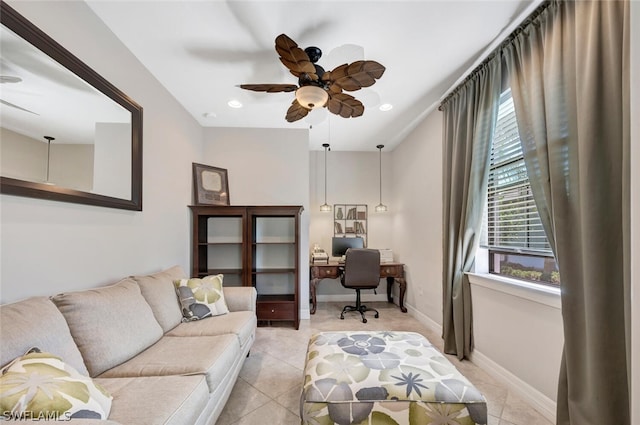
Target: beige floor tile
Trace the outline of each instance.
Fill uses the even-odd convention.
[[[356,314],[347,314],[342,321],[339,317],[345,303],[319,303],[317,313],[308,320],[301,321],[299,331],[287,326],[259,327],[256,333],[256,340],[245,363],[229,400],[216,425],[280,425],[299,424],[299,405],[306,349],[310,337],[317,332],[346,330],[357,331],[389,330],[418,332],[423,335],[439,350],[444,351],[441,335],[427,328],[410,315],[401,313],[397,306],[380,302],[367,304],[379,310],[380,318],[376,320],[371,312],[367,314],[368,321],[365,325]],[[472,382],[487,399],[489,418],[488,425],[552,425],[544,417],[519,398],[510,393],[506,386],[469,361],[460,361],[454,356],[445,355],[453,365]]]
[[[274,399],[284,407],[291,411],[294,415],[299,415],[300,409],[300,402],[302,390],[302,384],[300,384]]]
[[[238,378],[231,393],[230,397],[215,425],[230,425],[237,421],[254,410],[272,401],[271,398],[256,389],[241,378]]]
[[[545,417],[530,406],[517,396],[510,391],[509,391],[501,418],[504,421],[508,421],[516,425],[553,425]]]
[[[272,398],[276,397],[299,385],[302,381],[303,375],[302,369],[297,368],[280,359],[262,351],[255,351],[252,349],[251,355],[246,360],[240,372],[240,377],[252,386],[263,393],[268,395]]]
[[[300,420],[298,415],[295,415],[285,408],[276,402],[273,401],[255,410],[233,424],[234,425],[300,425]]]
[[[492,415],[489,415],[488,418],[488,425],[500,425],[500,418]]]

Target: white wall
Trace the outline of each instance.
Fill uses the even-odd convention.
[[[373,208],[380,203],[380,153],[374,146],[370,152],[328,151],[327,156],[327,203],[331,205],[336,204],[366,204],[368,209],[367,248],[389,248],[393,249],[391,223],[397,208],[392,201],[392,176],[391,153],[382,152],[382,202],[389,207],[387,213],[376,213]],[[312,247],[316,243],[331,255],[331,240],[334,231],[333,222],[333,211],[328,213],[320,212],[319,208],[324,202],[324,150],[310,152],[310,202],[310,214],[311,220],[309,244],[306,253],[308,260]],[[317,288],[318,301],[353,301],[353,290],[344,289],[337,279],[323,279]],[[378,291],[377,297],[370,292],[363,293],[363,300],[386,300],[386,283],[382,283],[384,290]],[[397,284],[393,287],[397,291]]]
[[[187,205],[191,203],[191,162],[201,157],[203,132],[200,126],[146,70],[92,12],[84,2],[39,2],[9,1],[8,3],[144,108],[143,145],[143,212],[137,212],[1,195],[0,302],[4,303],[34,295],[50,295],[58,292],[93,287],[113,282],[127,275],[152,272],[177,264],[189,271],[189,242],[191,234]]]
[[[300,317],[304,319],[309,317],[309,307],[308,303],[309,287],[308,251],[309,241],[309,175],[308,129],[256,129],[234,128],[206,128],[204,134],[204,152],[201,163],[227,169],[229,182],[230,205],[302,205],[304,209],[301,218],[299,263],[300,262],[299,288],[300,302]]]
[[[393,201],[397,212],[394,217],[392,245],[398,260],[404,263],[407,282],[407,292],[405,302],[414,314],[437,325],[442,325],[442,113],[435,111],[428,115],[393,152],[393,168],[394,196]]]
[[[89,192],[93,188],[94,144],[70,144],[53,142],[49,149],[47,141],[37,140],[5,128],[0,128],[0,167],[2,176],[35,182],[45,182],[49,170],[49,181],[65,187]]]

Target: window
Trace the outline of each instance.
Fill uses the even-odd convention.
[[[489,251],[489,272],[510,277],[548,284],[559,285],[559,276],[556,263],[551,248],[547,239],[533,198],[521,148],[514,107],[510,90],[506,90],[501,96],[494,138],[492,143],[485,224],[485,246]]]

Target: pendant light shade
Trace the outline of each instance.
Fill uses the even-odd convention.
[[[379,197],[380,202],[375,208],[375,212],[385,212],[388,210],[387,206],[382,203],[382,195],[381,197],[382,189],[382,167],[381,163],[382,159],[382,149],[385,146],[380,144],[375,147],[379,149],[379,191],[380,199]]]
[[[324,154],[324,202],[325,203],[320,206],[320,211],[323,212],[330,212],[332,209],[331,205],[327,204],[327,152],[330,146],[327,142],[322,145],[323,146],[325,151]]]

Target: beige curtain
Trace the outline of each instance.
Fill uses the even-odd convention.
[[[628,246],[629,227],[628,212],[629,120],[628,1],[554,1],[518,34],[503,51],[512,90],[527,169],[538,209],[558,263],[561,279],[562,314],[565,340],[558,391],[557,425],[626,425],[630,424],[629,367],[628,334],[630,325],[627,314],[629,308],[628,289],[629,281]]]
[[[443,204],[444,208],[443,219],[443,336],[445,353],[458,355],[459,360],[468,357],[473,348],[471,301],[469,283],[464,273],[471,270],[480,238],[482,217],[486,196],[490,147],[497,117],[498,101],[501,91],[501,70],[499,57],[493,57],[474,74],[442,105],[444,133],[443,138]]]

